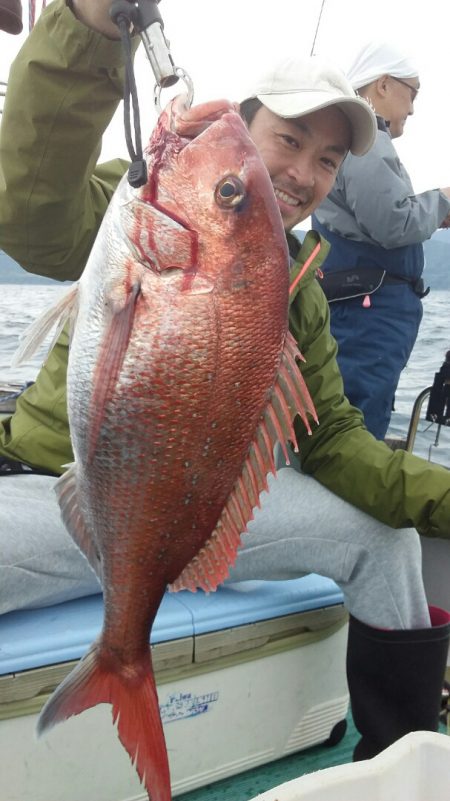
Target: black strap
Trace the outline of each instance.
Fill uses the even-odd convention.
[[[419,298],[425,297],[430,291],[429,287],[425,289],[423,278],[412,279],[387,273],[383,268],[373,267],[365,267],[331,271],[325,271],[321,283],[322,288],[327,298],[330,303],[341,300],[346,300],[373,294],[383,285],[392,285],[407,284]]]
[[[373,293],[382,286],[386,271],[381,268],[371,268],[357,269],[359,268],[334,271],[325,271],[321,283],[322,288],[329,302],[351,299],[361,296],[369,295]]]
[[[4,457],[0,457],[0,476],[24,474],[37,474],[58,477],[58,474],[47,469],[34,467],[25,463]]]
[[[110,16],[119,28],[124,55],[126,72],[125,73],[124,104],[124,125],[126,142],[131,161],[128,173],[128,179],[131,186],[138,188],[147,182],[147,166],[143,154],[140,120],[140,112],[133,65],[130,29],[132,23],[137,21],[138,12],[133,3],[126,0],[115,0],[110,9]],[[133,111],[135,145],[134,147],[131,129],[131,112],[130,99]]]

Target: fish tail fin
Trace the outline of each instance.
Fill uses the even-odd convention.
[[[169,766],[156,689],[149,651],[142,657],[141,661],[126,670],[111,666],[111,660],[102,660],[101,641],[95,643],[87,654],[58,687],[45,705],[39,717],[37,728],[38,737],[60,722],[100,703],[110,703],[112,707],[113,722],[117,723],[118,735],[152,801],[170,801],[171,796]]]

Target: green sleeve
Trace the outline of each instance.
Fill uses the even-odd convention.
[[[297,425],[298,440],[302,469],[313,476],[337,495],[383,522],[395,528],[413,526],[422,534],[430,536],[450,537],[450,471],[401,450],[392,451],[388,446],[374,438],[364,426],[362,414],[349,403],[344,394],[342,378],[336,361],[337,345],[330,332],[328,304],[318,281],[308,274],[291,306],[290,327],[306,360],[302,371],[315,405],[320,425],[313,425],[312,435],[308,436],[301,424]]]
[[[67,331],[63,331],[40,371],[34,384],[18,397],[15,414],[0,421],[0,456],[23,462],[33,467],[59,474],[74,460],[70,438],[66,397],[66,382],[68,347]]]
[[[29,271],[63,280],[79,278],[114,189],[126,169],[126,162],[119,160],[96,167],[102,136],[122,96],[122,56],[120,43],[107,40],[78,22],[63,0],[57,0],[43,14],[17,57],[11,71],[0,134],[0,246]],[[67,337],[64,331],[40,371],[34,385],[20,395],[15,415],[0,422],[0,455],[58,473],[73,459],[68,426],[66,402]]]
[[[63,0],[56,0],[44,12],[16,58],[11,69],[0,132],[0,247],[27,270],[61,280],[78,279],[84,267],[103,216],[118,180],[125,170],[125,162],[112,162],[93,174],[100,151],[102,136],[122,98],[123,78],[121,43],[107,39],[78,22]]]

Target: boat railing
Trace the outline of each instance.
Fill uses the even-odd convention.
[[[414,402],[406,438],[386,438],[386,442],[393,450],[400,449],[413,452],[417,433],[420,422],[424,420],[431,425],[436,425],[436,433],[434,442],[431,447],[438,447],[442,426],[450,428],[450,349],[446,354],[443,365],[435,375],[433,384],[421,391]],[[426,413],[422,417],[422,410],[427,399],[428,403]]]
[[[404,449],[412,453],[417,433],[419,424],[421,419],[421,413],[425,402],[431,395],[432,388],[431,386],[424,389],[417,397],[414,403],[409,425],[407,436],[405,442]]]
[[[421,411],[424,403],[428,398],[428,404],[425,419],[428,423],[437,425],[434,447],[438,447],[442,426],[450,427],[450,350],[446,353],[444,361],[440,369],[435,375],[433,385],[423,390],[417,397],[413,407],[406,443],[406,450],[412,451],[416,435],[419,422],[421,418]]]

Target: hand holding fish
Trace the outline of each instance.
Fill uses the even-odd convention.
[[[441,224],[439,228],[446,229],[450,228],[450,212],[444,219]]]

